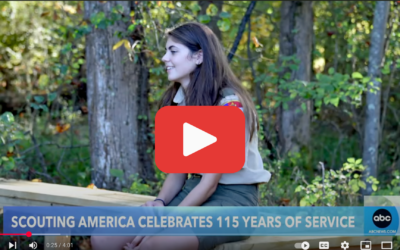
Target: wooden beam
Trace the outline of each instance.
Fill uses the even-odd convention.
[[[154,200],[154,196],[139,195],[112,191],[97,189],[92,189],[81,187],[44,183],[33,182],[20,180],[6,179],[0,178],[0,210],[1,214],[4,206],[139,206],[143,204],[147,201]],[[57,249],[65,250],[70,249],[69,245],[71,241],[71,236],[52,236],[46,235],[44,240],[45,250],[54,249],[54,243],[58,245]]]
[[[154,196],[139,195],[99,189],[92,189],[81,187],[62,185],[45,183],[41,183],[18,180],[0,179],[0,197],[10,205],[27,206],[34,206],[33,204],[53,206],[54,205],[81,206],[139,206],[143,204],[147,201],[154,200]],[[0,202],[0,207],[3,207],[5,203]]]
[[[22,199],[8,197],[4,197],[0,196],[0,207],[9,206],[53,206],[53,204],[52,203],[39,201]]]

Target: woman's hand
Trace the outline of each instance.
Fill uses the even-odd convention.
[[[136,248],[142,241],[146,236],[136,236],[130,243],[128,242],[124,248],[124,250],[132,250]]]
[[[148,201],[144,204],[140,206],[142,207],[164,207],[164,203],[160,200],[156,200],[152,201]],[[144,211],[146,211],[147,216],[161,216],[163,213],[164,212],[159,210],[161,209],[152,208],[148,208]]]
[[[140,206],[150,207],[159,206],[164,206],[163,202],[159,200],[155,200],[157,201],[148,201],[144,204]]]

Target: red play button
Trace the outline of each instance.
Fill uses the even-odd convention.
[[[239,171],[243,166],[245,162],[245,117],[242,111],[238,107],[222,106],[167,106],[158,111],[155,118],[155,159],[157,167],[162,171],[168,173],[233,173]]]

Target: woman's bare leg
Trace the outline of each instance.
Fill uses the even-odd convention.
[[[97,236],[93,235],[95,236],[91,236],[91,245],[93,250],[122,250],[124,246],[125,246],[134,239],[135,236]]]

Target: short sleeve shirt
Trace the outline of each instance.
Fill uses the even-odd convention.
[[[249,129],[246,129],[246,144],[245,148],[246,152],[245,159],[245,163],[241,170],[235,173],[231,173],[223,174],[219,182],[219,183],[224,184],[250,184],[265,183],[269,181],[271,176],[270,172],[264,169],[262,159],[258,149],[258,136],[256,130],[253,134],[253,137],[250,143],[250,133]],[[243,111],[239,98],[235,94],[224,97],[220,102],[219,105],[224,106],[236,106]],[[185,106],[185,98],[182,85],[178,90],[173,100],[178,106]]]

